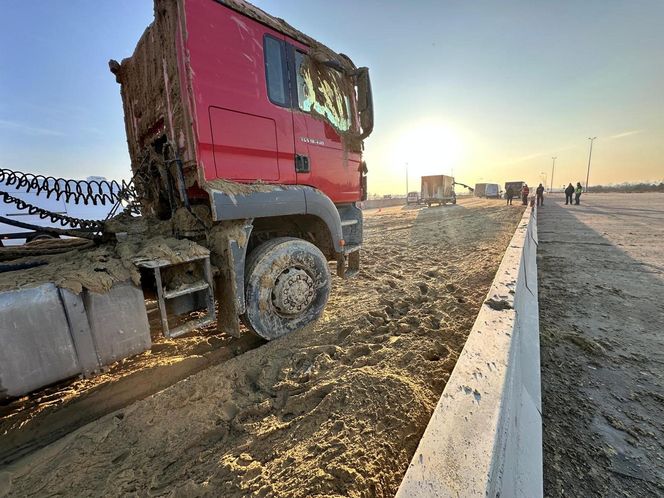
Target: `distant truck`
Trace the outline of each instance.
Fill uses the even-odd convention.
[[[433,204],[443,205],[449,202],[456,205],[456,195],[454,189],[455,182],[454,177],[443,175],[432,175],[430,176],[422,176],[421,181],[421,203],[426,203],[429,207]]]
[[[490,183],[476,183],[475,185],[474,194],[476,197],[495,198],[497,199],[500,198],[500,187],[498,184]]]
[[[420,203],[420,193],[416,191],[411,191],[413,192],[408,192],[406,201],[407,205],[416,204],[416,205]]]

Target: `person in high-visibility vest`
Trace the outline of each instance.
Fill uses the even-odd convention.
[[[579,205],[580,203],[580,198],[583,191],[583,189],[579,181],[577,184],[575,191],[575,205]]]
[[[521,195],[522,193],[522,201],[523,205],[527,205],[528,204],[529,188],[527,184],[524,184],[522,188]]]

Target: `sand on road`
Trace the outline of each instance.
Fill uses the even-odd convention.
[[[562,198],[548,199],[538,214],[539,240],[538,257],[541,345],[545,495],[550,496],[664,496],[664,296],[664,194],[589,194],[581,196],[581,206],[565,206]]]
[[[335,279],[331,300],[322,319],[312,327],[267,344],[198,373],[147,398],[92,423],[0,471],[0,489],[10,496],[63,494],[73,496],[293,496],[393,496],[461,350],[524,208],[504,205],[501,201],[462,199],[458,205],[435,208],[391,208],[367,212],[365,245],[362,252],[362,269],[357,278],[345,282]]]

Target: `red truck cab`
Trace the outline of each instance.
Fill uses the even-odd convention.
[[[261,265],[251,263],[253,254],[274,239],[299,238],[317,250],[323,258],[337,262],[337,273],[344,277],[359,270],[359,250],[362,240],[362,213],[355,203],[366,198],[366,167],[362,159],[363,141],[373,130],[373,109],[368,69],[356,67],[348,56],[338,54],[287,24],[242,0],[155,0],[155,19],[142,36],[131,58],[109,64],[121,86],[128,143],[135,183],[145,213],[169,220],[178,209],[206,206],[214,223],[235,223],[247,231],[244,246],[234,239],[228,242],[240,246],[229,251],[225,244],[210,248],[218,267],[226,267],[235,285],[219,284],[236,297],[233,307],[238,315],[249,313],[255,296],[250,296],[251,282]],[[278,294],[295,292],[283,282],[293,280],[277,275],[274,280],[273,302],[260,305],[257,311],[272,306],[277,315],[283,315],[287,300]],[[310,270],[312,285],[329,288],[329,282],[318,282],[319,270]],[[271,337],[266,324],[250,323],[250,328]],[[306,320],[287,319],[289,329],[306,324]],[[303,297],[299,307],[311,308],[313,302]],[[321,314],[320,306],[312,315]]]

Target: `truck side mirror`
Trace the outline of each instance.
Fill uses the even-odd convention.
[[[355,82],[357,89],[357,101],[358,111],[360,119],[361,131],[360,139],[364,139],[370,135],[374,126],[374,117],[372,91],[368,68],[362,67],[357,70],[355,77]]]

